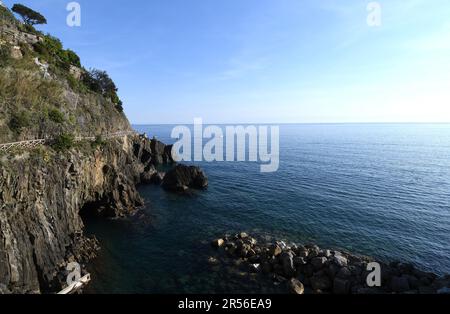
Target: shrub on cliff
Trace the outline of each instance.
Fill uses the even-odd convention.
[[[103,71],[95,69],[90,70],[85,72],[82,78],[84,84],[93,92],[98,93],[102,95],[106,98],[111,100],[116,106],[116,109],[121,112],[123,111],[122,102],[118,96],[117,93],[118,90],[115,84],[106,71]]]
[[[62,134],[55,138],[51,146],[56,150],[59,151],[64,151],[70,149],[74,146],[75,142],[75,139],[73,135],[69,134]]]
[[[25,128],[29,127],[30,125],[30,115],[25,111],[19,111],[21,112],[16,112],[12,113],[11,118],[9,124],[10,129],[16,133],[18,134]]]
[[[91,146],[95,149],[102,146],[106,144],[106,142],[104,138],[100,135],[98,135],[94,138],[96,139],[93,141]]]
[[[6,7],[0,6],[0,19],[4,20],[11,24],[15,24],[14,25],[18,24],[17,20],[16,19],[12,13]]]
[[[60,124],[64,122],[65,120],[64,116],[62,112],[55,108],[51,108],[53,109],[48,110],[48,116],[50,120],[56,123]]]
[[[79,56],[76,53],[69,49],[65,50],[60,40],[50,35],[45,35],[43,41],[37,42],[33,47],[36,52],[40,55],[40,57],[64,69],[68,71],[71,65],[81,67],[81,64]]]
[[[10,56],[10,47],[6,45],[0,45],[0,66],[6,66],[9,62],[11,57]]]

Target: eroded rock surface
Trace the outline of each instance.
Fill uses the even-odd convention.
[[[168,159],[151,148],[151,142],[144,137],[135,136],[121,138],[110,141],[100,149],[86,151],[75,149],[65,153],[57,153],[53,156],[46,156],[46,153],[26,153],[11,160],[2,160],[0,170],[0,291],[18,293],[42,293],[58,291],[61,287],[61,274],[70,260],[85,263],[94,256],[98,246],[95,240],[86,238],[83,234],[84,225],[80,215],[80,210],[90,213],[94,212],[107,217],[124,217],[131,213],[144,203],[135,186],[142,182],[143,175],[148,171],[148,167]]]

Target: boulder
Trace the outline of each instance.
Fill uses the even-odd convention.
[[[277,256],[281,254],[282,253],[282,249],[279,245],[275,244],[276,245],[272,245],[269,250],[269,254],[273,256]]]
[[[310,255],[309,254],[308,250],[304,249],[305,250],[300,249],[297,252],[297,256],[299,257],[306,258]]]
[[[314,290],[318,290],[323,291],[328,290],[332,288],[332,283],[330,279],[325,275],[319,274],[317,274],[310,278],[311,285],[313,289]]]
[[[304,259],[306,258],[300,257],[294,257],[294,265],[297,266],[302,266],[307,264],[306,260]]]
[[[295,270],[293,258],[294,258],[293,254],[290,252],[285,252],[280,255],[280,259],[282,263],[284,272],[285,275],[289,278],[295,275],[296,270]]]
[[[218,248],[222,247],[225,243],[223,239],[216,239],[218,240],[214,240],[212,243],[212,246],[216,248]]]
[[[288,286],[291,293],[299,295],[303,295],[305,291],[304,285],[297,279],[293,278],[288,282]]]
[[[348,265],[348,261],[347,258],[339,254],[338,254],[334,256],[332,260],[337,266],[342,267],[346,267]]]
[[[307,245],[308,251],[308,255],[311,259],[312,258],[319,256],[320,250],[320,248],[316,245],[309,245],[308,247]]]
[[[176,192],[184,192],[190,188],[197,189],[205,189],[208,185],[208,181],[206,176],[202,170],[198,167],[181,165],[178,165],[175,167],[166,174],[162,182],[162,187],[166,190]]]
[[[314,268],[315,270],[319,270],[325,267],[326,261],[327,263],[327,258],[325,257],[316,257],[311,260],[311,264]]]
[[[243,239],[247,239],[249,237],[247,233],[243,232],[241,232],[238,236],[238,238]]]

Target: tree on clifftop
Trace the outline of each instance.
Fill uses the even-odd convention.
[[[44,16],[37,12],[21,4],[14,4],[14,5],[11,10],[21,16],[25,24],[30,25],[42,24],[46,24],[47,22],[46,18]]]

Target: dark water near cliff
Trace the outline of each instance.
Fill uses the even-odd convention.
[[[88,292],[143,293],[276,292],[276,287],[270,288],[246,275],[234,272],[231,266],[211,268],[207,260],[214,252],[209,246],[210,240],[227,232],[245,231],[271,234],[293,242],[314,242],[327,247],[339,248],[388,260],[399,259],[415,263],[419,267],[439,273],[450,273],[450,125],[385,125],[381,124],[360,125],[281,125],[280,169],[276,173],[262,174],[255,163],[200,163],[209,176],[210,186],[206,192],[198,192],[191,198],[166,193],[156,186],[147,186],[140,189],[148,204],[140,213],[130,219],[110,221],[98,220],[88,221],[88,230],[99,238],[103,249],[98,260],[90,267],[94,280]],[[138,131],[157,136],[161,141],[170,142],[171,126],[136,126]]]

